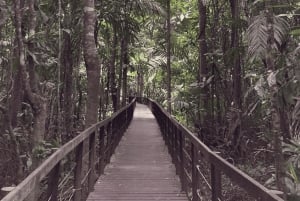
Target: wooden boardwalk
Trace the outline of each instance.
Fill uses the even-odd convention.
[[[104,175],[102,175],[96,183],[94,191],[90,194],[87,200],[90,201],[117,201],[121,200],[134,201],[148,201],[152,200],[167,201],[188,201],[185,193],[181,192],[181,188],[179,179],[175,173],[175,169],[161,135],[157,122],[149,109],[145,105],[137,104],[134,114],[133,120],[116,150],[116,152],[112,159],[110,164],[107,165]]]

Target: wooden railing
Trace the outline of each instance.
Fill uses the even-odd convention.
[[[24,180],[12,191],[0,201],[46,200],[55,201],[60,197],[59,188],[68,182],[68,187],[70,194],[68,200],[80,201],[85,199],[92,190],[96,180],[104,171],[106,164],[110,162],[111,157],[122,136],[132,119],[135,106],[135,100],[132,100],[131,103],[112,115],[111,117],[92,126],[81,133],[76,137],[64,145],[55,152]]]
[[[138,102],[146,104],[150,107],[158,122],[173,162],[176,167],[176,171],[180,178],[182,186],[182,190],[184,190],[192,201],[207,200],[217,201],[228,200],[223,197],[224,189],[229,188],[232,183],[236,184],[238,186],[236,189],[241,187],[251,198],[246,200],[273,201],[283,201],[283,199],[276,195],[271,191],[225,160],[206,146],[191,132],[177,121],[158,104],[156,102],[146,98],[137,98]],[[205,194],[202,189],[207,189],[210,193],[209,198],[203,198],[203,194]],[[242,200],[241,198],[229,199],[232,200]]]

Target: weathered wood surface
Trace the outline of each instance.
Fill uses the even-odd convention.
[[[213,151],[211,150],[192,133],[175,119],[155,101],[145,98],[138,98],[138,101],[145,103],[150,107],[158,122],[169,151],[172,157],[172,161],[175,163],[176,169],[181,178],[182,188],[185,191],[190,195],[192,201],[198,201],[203,200],[202,190],[204,186],[198,182],[202,179],[210,191],[211,195],[211,200],[214,201],[227,200],[225,197],[223,200],[222,190],[224,190],[222,183],[222,175],[224,175],[230,179],[230,181],[244,189],[243,194],[246,194],[252,197],[254,201],[258,200],[261,201],[284,201],[283,199],[274,193],[274,191],[268,189],[239,169],[228,162]],[[210,175],[205,175],[202,173],[204,169],[199,168],[202,167],[209,171]],[[204,161],[209,167],[202,166]]]
[[[175,173],[175,168],[168,153],[168,150],[164,143],[157,123],[154,117],[150,111],[145,105],[137,104],[133,120],[119,145],[111,162],[106,168],[104,173],[96,183],[94,190],[88,197],[88,201],[115,201],[124,200],[133,201],[137,200],[140,201],[159,200],[186,201],[188,200],[185,194],[181,190],[180,182]]]
[[[59,179],[63,179],[60,170],[63,169],[63,164],[69,164],[66,161],[74,158],[72,157],[66,157],[70,154],[75,154],[76,158],[74,162],[75,164],[73,182],[74,180],[74,193],[73,200],[76,201],[85,200],[87,193],[92,190],[94,181],[96,180],[96,164],[98,161],[97,172],[102,173],[104,168],[109,161],[111,156],[115,148],[129,124],[132,118],[133,111],[135,106],[135,99],[133,99],[131,103],[125,106],[111,116],[104,120],[91,126],[82,132],[77,136],[57,150],[17,186],[0,201],[21,201],[25,200],[32,201],[28,196],[36,193],[39,188],[40,182],[48,176],[47,186],[48,186],[46,198],[42,197],[39,201],[48,200],[54,201],[59,200],[58,189]],[[85,140],[90,140],[88,153],[84,153],[83,144]],[[86,164],[89,170],[84,173],[83,162],[84,154],[88,155],[88,160],[86,160]],[[96,137],[100,140],[98,146],[96,146]],[[88,181],[88,188],[82,188]],[[67,160],[64,162],[60,162],[63,160]],[[70,174],[66,174],[67,177]]]

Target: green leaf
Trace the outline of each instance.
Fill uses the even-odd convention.
[[[289,34],[293,36],[300,36],[300,28],[296,28],[298,29],[295,29],[291,31],[290,32]]]

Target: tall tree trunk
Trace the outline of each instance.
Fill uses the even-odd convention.
[[[199,68],[198,81],[200,82],[204,82],[207,80],[208,72],[208,66],[206,56],[207,51],[206,34],[206,29],[207,13],[206,4],[205,6],[202,0],[198,0],[199,12]],[[202,90],[202,94],[203,109],[204,107],[207,111],[208,109],[208,97],[209,99],[208,92],[208,87],[204,86]]]
[[[9,115],[9,119],[13,128],[15,128],[17,125],[17,115],[21,108],[23,96],[23,91],[22,75],[21,68],[17,69],[17,72],[13,79],[12,86],[12,92],[11,97],[9,100],[9,111],[8,109]]]
[[[124,64],[123,63],[124,47],[123,39],[122,37],[120,44],[120,57],[119,74],[118,82],[117,93],[117,101],[118,109],[121,105],[122,89],[122,84],[123,72],[123,68]]]
[[[111,60],[110,69],[110,86],[112,101],[112,103],[114,111],[115,113],[118,109],[117,100],[117,96],[116,79],[116,67],[115,65],[116,61],[117,49],[118,39],[115,25],[113,25],[113,33],[112,50]]]
[[[232,17],[231,38],[231,48],[233,51],[233,58],[232,62],[233,70],[232,76],[233,74],[233,105],[235,108],[237,112],[237,118],[239,118],[235,121],[239,121],[239,122],[235,129],[231,140],[231,144],[234,149],[236,153],[238,153],[239,141],[241,129],[241,116],[242,108],[241,87],[242,84],[241,79],[241,65],[240,61],[239,42],[239,35],[238,22],[240,17],[239,6],[239,1],[237,0],[230,0],[231,13]]]
[[[99,83],[100,75],[100,65],[97,51],[95,41],[94,33],[95,27],[96,15],[94,3],[94,0],[84,0],[84,33],[83,38],[84,58],[86,66],[87,76],[87,102],[85,126],[87,127],[97,122],[98,115],[99,97],[100,81]]]
[[[125,33],[125,37],[122,39],[123,53],[122,57],[123,59],[122,78],[122,106],[124,106],[126,105],[127,95],[127,75],[129,63],[128,46],[128,35],[129,34]],[[125,32],[127,32],[126,30]]]
[[[16,29],[16,35],[18,47],[19,68],[21,72],[21,79],[24,84],[25,95],[27,99],[31,105],[33,109],[34,115],[35,121],[34,119],[33,140],[33,145],[34,147],[38,145],[44,138],[45,129],[46,109],[46,100],[40,95],[36,93],[33,93],[32,89],[31,89],[29,81],[26,77],[25,54],[25,50],[22,33],[22,27],[21,29],[22,22],[22,18],[20,5],[20,0],[16,0],[14,1],[15,5],[15,9]],[[28,29],[32,31],[33,27],[32,27]],[[34,77],[30,77],[30,79],[35,79]],[[30,14],[34,16],[34,12]],[[34,1],[31,1],[32,4],[34,4]],[[31,6],[32,9],[35,6]]]
[[[172,110],[171,105],[171,68],[171,0],[167,0],[167,32],[166,36],[167,46],[167,103],[168,101],[167,109],[170,114]]]
[[[98,119],[99,104],[100,98],[100,62],[98,56],[95,40],[95,30],[96,14],[95,9],[94,0],[84,0],[83,2],[84,10],[83,45],[84,59],[86,68],[87,76],[87,93],[86,110],[85,129],[92,125],[96,123]],[[88,163],[87,159],[84,159],[83,164],[83,174],[86,174],[88,171]],[[89,142],[90,141],[86,140],[83,146],[84,151],[85,155],[88,152]],[[87,196],[87,192],[83,191],[83,197]]]
[[[63,117],[64,121],[64,127],[65,131],[63,136],[62,137],[62,142],[64,143],[68,141],[72,136],[72,106],[73,108],[72,99],[73,78],[73,69],[72,52],[71,33],[63,32],[63,41],[62,59],[64,79],[64,90],[63,88],[64,95],[64,99],[63,97],[64,103],[63,107],[64,109]]]
[[[278,95],[279,87],[276,78],[275,73],[276,69],[274,61],[275,60],[273,52],[273,47],[275,43],[274,32],[274,23],[273,18],[274,18],[271,5],[271,0],[266,1],[266,8],[267,6],[266,12],[268,32],[267,48],[266,53],[266,59],[265,57],[266,62],[268,78],[268,83],[270,88],[271,94],[271,109],[272,125],[273,143],[275,164],[276,178],[276,184],[278,189],[284,193],[284,197],[286,196],[285,187],[285,182],[284,180],[285,176],[284,163],[284,159],[282,151],[281,138],[283,135],[281,130],[280,119],[280,104],[278,101]]]
[[[17,40],[19,64],[18,66],[21,73],[21,80],[24,85],[25,97],[29,102],[33,110],[34,117],[32,138],[33,146],[33,152],[37,146],[44,140],[45,128],[46,119],[47,115],[47,101],[43,96],[38,93],[38,91],[34,92],[31,87],[31,84],[37,83],[35,72],[29,73],[29,79],[35,79],[30,83],[26,76],[27,72],[26,73],[25,58],[25,49],[23,40],[22,29],[22,21],[21,0],[14,0],[15,12],[15,18],[16,36]],[[35,26],[36,26],[34,18],[36,16],[34,8],[35,0],[31,0],[29,3],[29,10],[31,18],[33,18],[32,22],[29,25],[29,33],[32,37],[35,33]],[[40,162],[40,159],[33,156],[33,168],[37,167]],[[31,70],[35,68],[34,65],[33,58],[31,58],[31,63],[28,63],[33,66],[28,66]],[[37,200],[36,193],[32,193],[30,200]],[[28,48],[34,48],[33,44]],[[37,88],[34,90],[38,90]]]
[[[238,23],[240,18],[239,5],[239,1],[237,0],[230,0],[231,12],[232,18],[231,39],[231,47],[234,52],[233,56],[233,98],[234,104],[237,108],[241,109],[242,104],[241,95],[241,65],[240,61],[239,42],[239,32]]]
[[[34,140],[34,147],[44,140],[45,129],[45,125],[47,116],[47,102],[45,98],[41,94],[38,88],[38,82],[35,70],[35,63],[32,54],[28,56],[29,62],[29,67],[28,65],[29,73],[29,82],[25,76],[25,66],[26,65],[22,66],[23,71],[23,77],[25,84],[25,94],[29,101],[33,109],[34,115],[34,127],[33,132]],[[35,4],[35,0],[29,0],[29,12],[30,16],[29,31],[29,38],[34,37],[35,33],[36,25],[36,17]],[[34,43],[30,41],[28,45],[29,52],[30,50],[33,55],[34,49]],[[23,39],[19,38],[21,44]],[[20,50],[24,48],[22,43],[22,47]]]
[[[200,120],[202,124],[203,134],[204,132],[206,136],[209,132],[209,127],[210,123],[209,118],[209,89],[207,85],[205,84],[208,78],[208,66],[206,57],[207,49],[206,36],[207,10],[206,6],[203,1],[204,0],[198,0],[198,4],[199,24],[199,52],[198,59],[199,61],[198,74],[197,78],[199,83],[203,83],[204,84],[200,94],[199,105],[200,109],[199,113],[204,112],[203,114],[199,116]]]
[[[29,23],[29,36],[30,40],[28,42],[28,49],[31,54],[28,54],[27,58],[28,60],[28,71],[30,79],[29,81],[30,85],[31,88],[34,93],[38,92],[38,81],[36,76],[36,72],[35,68],[36,68],[34,59],[32,55],[34,54],[35,45],[33,41],[32,41],[34,37],[36,28],[36,23],[37,21],[35,7],[34,9],[35,0],[30,0],[28,1],[29,13],[29,17],[30,19],[28,23]]]

